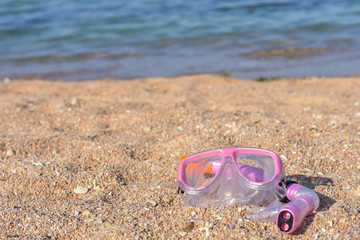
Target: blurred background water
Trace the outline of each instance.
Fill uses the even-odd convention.
[[[36,78],[72,81],[107,77],[126,78],[134,78],[202,73],[211,73],[222,74],[227,71],[233,77],[246,78],[300,76],[336,76],[360,74],[360,0],[308,0],[304,1],[290,0],[201,0],[194,1],[178,0],[120,0],[116,1],[94,0],[0,0],[0,78]]]

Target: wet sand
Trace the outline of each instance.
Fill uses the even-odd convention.
[[[284,79],[267,82],[259,82],[208,75],[142,79],[128,81],[109,79],[87,82],[11,81],[0,85],[0,239],[134,239],[138,238],[171,239],[187,238],[192,239],[280,239],[354,239],[360,237],[360,162],[360,77]],[[300,229],[293,235],[283,235],[277,231],[274,223],[250,222],[244,218],[248,206],[231,206],[212,209],[185,207],[177,193],[176,175],[180,157],[209,149],[233,146],[261,147],[277,152],[283,160],[287,176],[312,189],[319,195],[321,203],[318,210],[304,221]]]

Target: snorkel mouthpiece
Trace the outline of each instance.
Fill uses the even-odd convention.
[[[298,184],[294,183],[290,183],[287,187],[287,192],[286,196],[291,202],[285,204],[279,209],[276,220],[276,224],[280,232],[287,233],[293,233],[301,224],[305,217],[311,215],[313,211],[315,211],[319,205],[319,199],[316,193],[310,189]]]
[[[279,231],[283,233],[290,234],[297,230],[299,228],[305,217],[310,215],[316,210],[319,205],[319,199],[316,193],[310,189],[307,188],[292,181],[288,181],[286,184],[286,198],[279,200],[275,201],[265,208],[255,208],[247,210],[246,218],[250,220],[265,222],[276,221],[276,225]]]

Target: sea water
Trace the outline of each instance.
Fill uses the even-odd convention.
[[[255,79],[260,77],[325,76],[336,76],[360,74],[360,0],[306,0],[302,1],[290,0],[200,0],[193,1],[179,0],[47,0],[0,0],[0,78],[35,78],[69,80],[73,81],[111,77],[131,79],[135,78],[204,73],[229,74],[233,77]]]

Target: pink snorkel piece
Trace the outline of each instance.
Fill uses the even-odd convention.
[[[316,193],[310,189],[298,184],[294,183],[289,183],[287,186],[287,191],[286,196],[291,202],[282,205],[278,212],[276,220],[276,224],[279,230],[280,231],[286,233],[293,233],[301,224],[305,217],[311,215],[313,211],[315,211],[319,205],[319,199]]]
[[[199,153],[185,158],[180,164],[178,174],[178,180],[181,197],[186,205],[190,205],[208,207],[215,207],[232,204],[246,204],[251,203],[268,205],[268,208],[255,208],[249,210],[246,217],[251,220],[264,221],[275,221],[280,232],[287,233],[292,233],[300,226],[304,218],[316,210],[319,204],[319,198],[315,192],[305,187],[290,181],[286,184],[282,181],[285,176],[285,171],[282,163],[277,154],[268,150],[253,148],[223,148]],[[241,163],[241,159],[249,159],[259,163],[263,169]],[[210,180],[205,181],[195,181],[198,175],[204,174],[203,180],[210,174]],[[287,203],[283,204],[278,199],[291,201]],[[238,157],[240,157],[240,162],[236,162]]]

